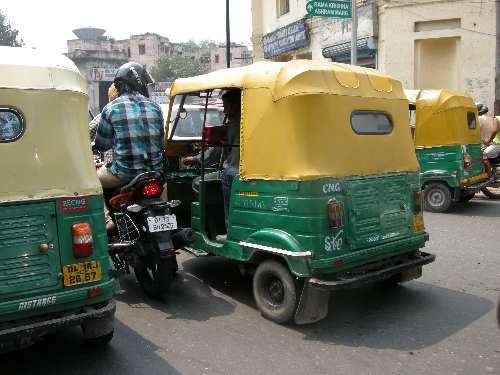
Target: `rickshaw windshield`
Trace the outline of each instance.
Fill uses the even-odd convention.
[[[365,175],[395,171],[417,171],[419,167],[413,151],[407,115],[408,103],[399,82],[370,69],[322,61],[295,60],[287,63],[260,62],[245,67],[221,70],[201,76],[179,79],[174,82],[171,89],[171,97],[197,91],[235,87],[242,89],[240,128],[240,179],[289,180],[311,180],[326,177],[338,178],[351,175]],[[173,107],[169,116],[172,118]]]
[[[415,115],[414,148],[420,148],[433,147],[454,145],[477,144],[481,142],[480,137],[480,131],[477,119],[477,109],[472,98],[460,92],[451,90],[404,90],[406,96],[411,106],[414,106]]]
[[[202,136],[203,126],[208,126],[208,127],[221,125],[224,119],[222,103],[220,96],[221,90],[209,90],[202,92],[197,92],[174,96],[168,122],[168,131],[166,132],[167,140],[172,142],[181,141],[200,141]],[[163,112],[168,113],[169,105],[161,105]]]

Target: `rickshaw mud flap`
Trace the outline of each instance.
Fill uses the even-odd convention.
[[[296,324],[303,324],[312,323],[322,319],[328,314],[328,306],[330,291],[326,289],[321,289],[315,288],[310,285],[310,279],[307,279],[304,285],[294,320]]]
[[[104,319],[114,314],[116,310],[116,299],[110,299],[107,305],[97,310],[90,306],[83,307],[82,310],[85,312],[79,314],[35,323],[12,328],[8,328],[0,331],[0,352],[11,349],[8,348],[13,344],[8,344],[13,341],[39,337],[43,335],[63,328],[81,325],[96,319]]]
[[[346,278],[339,278],[332,280],[313,278],[309,280],[310,287],[327,290],[335,290],[348,289],[383,280],[390,276],[416,268],[431,263],[435,261],[436,255],[422,252],[417,259],[398,265],[375,271],[370,272],[357,276]]]

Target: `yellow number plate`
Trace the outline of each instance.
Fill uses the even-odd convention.
[[[413,218],[414,226],[414,234],[422,233],[424,231],[424,227],[423,214],[421,213],[419,214],[415,214]]]
[[[75,264],[67,265],[63,267],[64,282],[64,286],[72,286],[92,282],[101,280],[102,277],[101,272],[100,261],[89,261]]]

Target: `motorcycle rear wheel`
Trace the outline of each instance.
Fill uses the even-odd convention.
[[[496,187],[488,186],[481,189],[482,193],[491,199],[500,199],[500,187]],[[498,181],[500,173],[500,168],[499,166],[495,164],[496,165],[492,165],[492,172],[494,176],[494,181]]]
[[[153,252],[149,252],[147,257],[143,257],[140,268],[134,269],[136,277],[142,289],[146,295],[155,299],[161,299],[168,291],[170,287],[172,279],[172,266],[171,259],[167,258],[161,258],[157,249]]]

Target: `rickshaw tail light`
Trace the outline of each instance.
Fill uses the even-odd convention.
[[[488,160],[488,159],[485,153],[483,153],[482,156],[482,161],[484,165],[487,164]]]
[[[344,225],[344,209],[343,202],[340,202],[333,198],[328,201],[328,213],[329,225],[332,230],[336,230]]]
[[[343,258],[339,258],[334,261],[334,266],[342,266],[343,264]]]
[[[83,222],[81,223],[77,223],[72,225],[73,249],[73,253],[76,258],[82,258],[87,257],[93,254],[93,244],[92,231],[89,222]]]
[[[469,168],[471,165],[470,156],[467,154],[465,154],[464,157],[464,166],[465,168]]]
[[[128,203],[129,203],[131,198],[135,191],[136,190],[133,190],[126,193],[119,194],[115,196],[109,200],[109,205],[116,209],[121,210],[127,207]]]
[[[415,212],[421,212],[422,210],[422,197],[421,190],[417,188],[415,188],[414,191],[414,198]]]
[[[142,193],[141,191],[142,196],[147,196],[158,195],[162,193],[163,191],[163,186],[160,182],[155,181],[148,184],[142,188]]]

